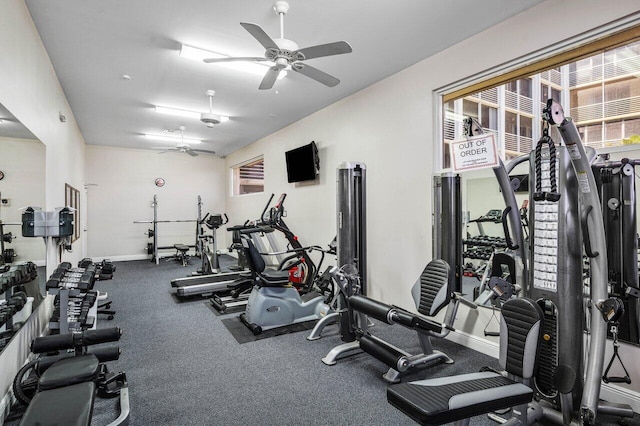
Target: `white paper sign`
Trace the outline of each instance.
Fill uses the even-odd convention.
[[[481,135],[472,137],[465,140],[455,141],[450,144],[450,151],[452,163],[453,172],[475,170],[485,168],[494,167],[499,164],[499,160],[494,133],[488,133]]]

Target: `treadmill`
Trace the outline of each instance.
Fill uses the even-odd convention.
[[[198,275],[181,278],[176,278],[171,281],[171,286],[176,289],[176,295],[179,297],[190,297],[199,295],[205,297],[207,297],[219,292],[231,292],[238,289],[237,296],[241,298],[241,292],[243,288],[251,289],[252,285],[252,279],[250,271],[245,271],[223,272],[205,275]],[[265,246],[264,242],[260,234],[264,234],[271,247],[271,251],[280,252],[277,245],[277,241],[272,232],[273,228],[261,227],[263,217],[268,210],[275,194],[272,194],[265,206],[260,217],[261,219],[251,224],[240,225],[227,228],[230,231],[234,231],[251,228],[257,231],[250,234],[252,240],[260,252],[264,253],[269,251]],[[283,255],[277,255],[275,261],[280,262]],[[274,264],[270,259],[264,259],[269,264]]]

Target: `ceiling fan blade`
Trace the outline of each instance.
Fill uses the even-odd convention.
[[[240,25],[246,29],[251,35],[267,49],[273,49],[280,50],[276,43],[273,40],[259,25],[251,23],[240,23]]]
[[[352,49],[348,43],[344,41],[337,42],[313,46],[301,49],[300,49],[294,53],[298,60],[303,60],[342,54],[351,53]]]
[[[189,150],[185,150],[185,152],[191,156],[198,156],[198,154],[192,150],[190,148]]]
[[[203,60],[206,63],[212,63],[231,62],[242,61],[253,62],[270,61],[263,57],[226,57],[224,58],[207,58]]]
[[[159,154],[162,154],[173,151],[174,150],[173,148],[163,147],[151,147],[151,149],[155,150],[159,150],[161,151],[157,153]]]
[[[330,75],[311,66],[301,63],[297,63],[292,66],[292,70],[300,73],[325,85],[329,87],[333,87],[339,84],[340,80]]]
[[[268,90],[272,88],[275,83],[280,72],[280,68],[275,66],[269,68],[262,81],[259,87],[260,90]]]

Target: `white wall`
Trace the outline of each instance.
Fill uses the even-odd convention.
[[[431,256],[431,177],[433,173],[434,131],[433,91],[458,80],[514,59],[636,11],[638,2],[628,0],[615,2],[571,0],[560,3],[547,1],[390,77],[254,143],[227,157],[227,165],[231,166],[261,154],[265,156],[265,192],[287,192],[288,222],[306,241],[322,245],[335,234],[335,168],[343,160],[361,161],[367,164],[369,282],[370,296],[405,307],[411,307],[409,288]],[[319,184],[296,186],[286,182],[284,151],[315,140],[320,149],[322,171]],[[236,216],[249,218],[256,213],[259,196],[228,197],[227,208]],[[580,19],[567,19],[575,14],[579,9]],[[541,23],[554,31],[541,31]]]
[[[77,125],[47,54],[23,0],[2,0],[0,5],[0,103],[5,107],[46,146],[46,165],[45,169],[46,193],[45,207],[49,210],[64,205],[64,184],[68,183],[77,188],[82,188],[84,180],[84,140]],[[0,399],[4,396],[10,387],[18,367],[29,355],[29,342],[44,329],[47,321],[37,321],[35,327],[25,327],[14,340],[0,355]],[[50,272],[57,266],[56,250],[52,247],[47,252],[47,266]],[[74,263],[83,257],[80,241],[73,252],[62,257]],[[40,319],[50,317],[51,304],[50,299],[38,309]],[[66,117],[66,123],[59,122],[58,116],[61,111]]]
[[[0,168],[5,174],[4,180],[0,180],[0,193],[3,199],[9,199],[10,204],[6,206],[0,206],[0,220],[4,223],[21,223],[21,208],[27,206],[45,207],[45,162],[46,148],[42,143],[36,140],[21,139],[0,137]],[[20,226],[4,226],[4,233],[11,232],[15,238],[11,244],[6,244],[4,248],[13,248],[18,256],[14,261],[33,261],[44,265],[45,253],[45,246],[40,238],[26,238],[22,237]]]
[[[47,147],[46,164],[46,209],[51,210],[56,207],[65,205],[65,182],[76,188],[82,188],[84,181],[84,139],[78,127],[45,49],[23,0],[5,0],[0,3],[0,53],[0,103],[4,106]],[[74,253],[64,253],[63,259],[74,263],[82,258],[81,241],[77,241]],[[51,248],[47,254],[49,267],[55,268],[57,262],[55,250]],[[66,122],[60,122],[59,113],[66,115]]]
[[[158,220],[195,220],[197,216],[197,196],[200,195],[203,203],[202,213],[225,213],[225,161],[215,156],[203,155],[192,157],[183,153],[171,153],[159,154],[154,151],[117,148],[89,145],[86,150],[86,181],[89,185],[87,189],[88,221],[87,225],[88,257],[118,260],[145,258],[146,244],[151,241],[144,234],[153,225],[149,224],[134,224],[133,221],[154,219],[151,204],[155,193],[158,198]],[[177,243],[195,244],[195,223],[160,223],[158,234],[160,247]],[[156,187],[154,183],[159,176],[167,181],[164,187]],[[163,254],[173,254],[173,251],[164,251]],[[220,234],[226,233],[222,228]]]

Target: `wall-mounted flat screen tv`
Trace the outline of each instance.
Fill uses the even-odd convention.
[[[288,182],[290,183],[313,180],[316,178],[320,168],[318,150],[315,142],[311,142],[311,143],[289,151],[285,152]]]

